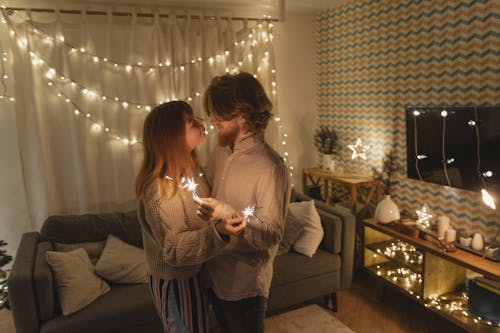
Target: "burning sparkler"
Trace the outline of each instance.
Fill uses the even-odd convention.
[[[255,219],[260,222],[262,222],[262,220],[256,216],[255,215],[255,203],[254,205],[248,206],[242,210],[242,215],[248,220],[249,217],[253,217]]]
[[[179,186],[183,189],[185,189],[190,192],[191,192],[194,200],[196,201],[200,201],[200,198],[196,191],[198,184],[195,182],[193,177],[189,177],[187,178],[183,177],[182,176],[181,181]]]

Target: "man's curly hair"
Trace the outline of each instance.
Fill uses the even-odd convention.
[[[230,120],[241,114],[246,121],[249,131],[257,133],[265,130],[272,115],[271,111],[272,107],[272,103],[267,96],[261,83],[252,75],[246,72],[241,72],[237,74],[230,74],[214,77],[204,94],[203,105],[206,112],[209,116],[213,113],[217,116],[224,120]]]

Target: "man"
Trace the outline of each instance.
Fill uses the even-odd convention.
[[[220,255],[206,264],[211,282],[211,298],[216,317],[224,333],[247,332],[255,333],[264,332],[264,319],[268,295],[273,272],[273,262],[283,233],[290,192],[288,173],[282,158],[264,141],[264,131],[271,117],[272,104],[259,81],[250,74],[242,72],[238,74],[215,77],[204,94],[204,108],[211,118],[212,124],[218,128],[219,145],[210,157],[205,170],[206,179],[212,188],[212,197],[217,200],[205,199],[200,206],[200,215],[208,219],[223,213],[217,212],[223,206],[218,200],[225,202],[231,206],[234,212],[241,212],[247,207],[255,205],[255,213],[248,217],[246,228],[237,236],[230,236],[229,243]]]

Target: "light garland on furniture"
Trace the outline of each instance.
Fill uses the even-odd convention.
[[[476,316],[472,314],[468,311],[468,298],[466,294],[462,293],[463,294],[450,296],[446,295],[432,295],[425,300],[425,306],[429,308],[434,308],[438,310],[446,312],[449,314],[453,314],[458,313],[458,315],[471,319],[474,323],[479,324],[491,326],[496,327],[494,326],[500,327],[500,322],[496,323],[482,319],[480,316]]]

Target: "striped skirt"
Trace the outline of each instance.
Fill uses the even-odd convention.
[[[206,292],[202,287],[197,275],[187,280],[166,280],[150,275],[149,276],[149,285],[155,307],[162,322],[165,333],[208,333],[208,298]]]

